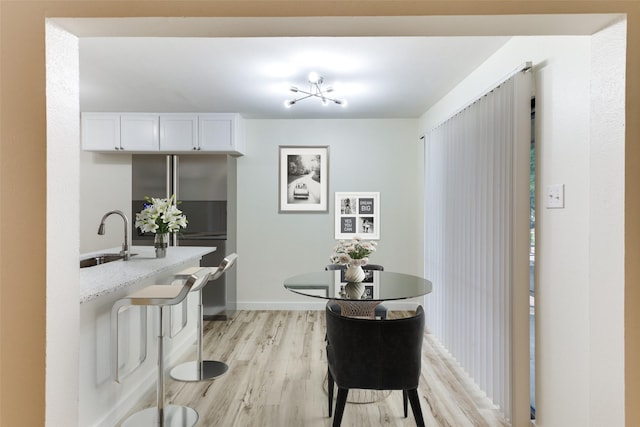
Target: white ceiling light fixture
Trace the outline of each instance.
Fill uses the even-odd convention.
[[[290,90],[295,93],[300,93],[305,95],[298,98],[285,101],[284,106],[288,108],[302,100],[314,97],[319,98],[324,106],[325,106],[332,102],[343,107],[347,106],[347,103],[345,99],[340,100],[328,97],[326,94],[333,92],[333,87],[322,88],[325,79],[316,72],[311,72],[308,77],[309,87],[308,91],[300,89],[294,86],[290,87]]]

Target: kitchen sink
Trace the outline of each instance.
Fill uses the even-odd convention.
[[[116,253],[110,254],[101,254],[95,255],[91,257],[80,260],[80,268],[90,267],[107,263],[114,261],[120,260],[124,258],[124,256]]]

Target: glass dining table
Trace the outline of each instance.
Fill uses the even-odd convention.
[[[418,276],[395,272],[371,270],[366,272],[365,281],[358,283],[347,283],[344,277],[344,270],[310,272],[290,277],[284,280],[284,287],[292,292],[309,297],[333,300],[340,305],[343,315],[358,317],[373,317],[376,306],[385,301],[409,299],[426,295],[432,291],[432,283],[428,280]]]

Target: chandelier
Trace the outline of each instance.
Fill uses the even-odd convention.
[[[295,93],[304,94],[298,98],[287,100],[284,104],[286,108],[289,108],[296,103],[302,100],[314,97],[320,99],[323,105],[327,105],[331,102],[345,107],[347,103],[346,100],[340,100],[328,97],[327,94],[333,92],[334,89],[331,87],[323,88],[324,78],[315,72],[311,72],[308,77],[309,89],[308,91],[300,89],[294,86],[290,87],[290,90]]]

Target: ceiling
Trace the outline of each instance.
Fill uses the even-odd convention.
[[[238,112],[248,118],[395,118],[418,117],[506,42],[509,37],[330,37],[222,38],[81,38],[80,43],[80,102],[82,111]],[[331,103],[325,106],[317,97],[304,100],[286,109],[283,102],[296,96],[290,90],[290,85],[309,90],[307,75],[314,70],[324,77],[325,85],[333,87],[332,97],[347,100],[346,108]]]
[[[534,34],[591,34],[616,17],[605,15],[580,15],[581,19],[569,20],[560,16],[510,17],[317,18],[297,19],[197,19],[191,18],[139,19],[58,19],[59,24],[80,37],[80,111],[237,112],[248,118],[417,118],[508,41],[511,35]],[[333,97],[347,100],[347,107],[330,104],[325,106],[316,98],[304,100],[287,109],[283,103],[294,96],[289,87],[308,88],[307,74],[316,70],[325,80],[325,85],[334,87]]]

